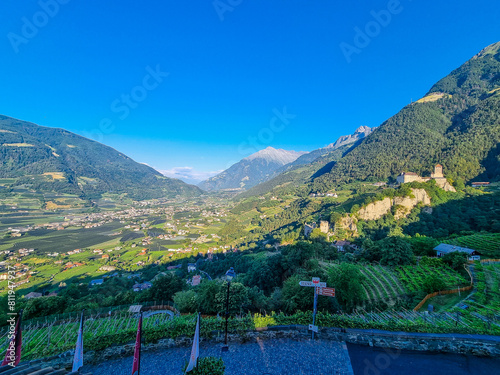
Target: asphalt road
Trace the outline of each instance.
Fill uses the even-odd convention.
[[[486,358],[467,355],[451,354],[444,354],[402,350],[377,348],[365,346],[347,344],[352,366],[354,371],[354,375],[416,375],[420,374],[429,375],[491,375],[500,374],[500,358]]]

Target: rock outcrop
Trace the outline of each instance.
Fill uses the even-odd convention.
[[[374,220],[378,219],[383,216],[389,212],[393,204],[393,199],[387,197],[381,201],[377,201],[369,204],[358,211],[356,215],[363,220]]]
[[[363,207],[357,212],[343,217],[335,224],[336,228],[340,228],[352,232],[353,234],[357,234],[357,223],[358,219],[367,221],[370,220],[376,220],[391,212],[392,208],[395,207],[395,219],[399,219],[407,216],[415,206],[421,203],[426,206],[431,205],[431,198],[424,189],[411,189],[413,195],[404,197],[397,197],[393,198],[387,197],[382,200],[371,203]]]

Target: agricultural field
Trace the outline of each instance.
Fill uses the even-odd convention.
[[[500,263],[485,263],[475,262],[474,266],[474,270],[476,281],[476,292],[471,294],[470,298],[463,301],[463,303],[452,310],[454,312],[458,312],[464,316],[480,319],[487,327],[496,326],[500,327]]]
[[[470,295],[470,291],[467,291],[459,293],[438,295],[427,300],[424,304],[419,310],[421,312],[427,311],[430,304],[433,306],[433,312],[444,312],[452,310],[454,306],[455,306]]]
[[[71,314],[75,316],[62,322],[56,316],[28,321],[23,331],[23,342],[22,351],[24,360],[45,357],[73,349],[76,342],[80,319],[77,314]],[[85,320],[84,333],[84,341],[87,349],[103,349],[114,342],[102,341],[108,335],[114,338],[122,336],[126,340],[133,340],[137,329],[138,314],[119,313],[107,318],[106,314],[91,316]],[[171,315],[163,313],[144,318],[143,329],[148,330],[157,327],[162,327],[166,328],[171,320]],[[2,338],[0,351],[5,351],[8,341]]]
[[[479,251],[482,255],[481,258],[483,259],[487,258],[496,259],[500,259],[500,233],[479,233],[477,234],[450,239],[443,242],[450,244],[465,247]]]
[[[446,283],[446,289],[453,289],[470,285],[470,280],[468,280],[449,267],[443,265],[438,267],[434,267],[427,265],[421,265],[417,266],[401,266],[394,268],[399,280],[403,285],[407,291],[412,292],[422,291],[424,282],[427,276],[434,274]]]
[[[456,314],[442,313],[428,314],[409,311],[398,312],[337,314],[318,313],[316,323],[323,327],[333,327],[375,329],[383,329],[392,331],[449,333],[456,332],[469,333],[496,334],[500,333],[500,326],[492,322],[490,329],[481,319],[471,315],[457,317]],[[22,351],[24,360],[46,357],[74,349],[77,338],[80,318],[78,312],[61,316],[52,316],[24,321]],[[86,312],[87,317],[84,326],[83,341],[86,350],[101,350],[112,345],[118,345],[134,342],[138,321],[138,314],[129,313],[122,310],[117,310],[108,316],[107,311],[93,312]],[[196,319],[194,315],[173,316],[164,313],[152,315],[145,314],[143,325],[143,338],[146,343],[155,342],[163,338],[175,338],[181,336],[191,336],[194,332]],[[311,317],[310,312],[299,312],[293,315],[273,314],[267,316],[246,314],[240,318],[230,318],[229,323],[229,332],[242,334],[257,327],[266,327],[292,324],[309,325]],[[203,317],[200,335],[205,338],[213,336],[214,332],[223,332],[225,320],[215,317]],[[4,327],[0,333],[0,351],[5,351],[8,344],[6,337],[9,331]]]
[[[410,293],[419,292],[423,292],[424,279],[429,275],[436,275],[445,281],[446,285],[446,289],[453,289],[459,286],[466,286],[470,285],[470,281],[452,269],[446,266],[432,267],[426,265],[414,266],[402,266],[393,268],[389,267],[369,265],[359,266],[360,272],[365,276],[362,285],[364,292],[364,298],[362,298],[367,305],[376,304],[380,302],[384,302],[390,305],[396,303]]]
[[[361,273],[365,276],[365,278],[362,284],[365,294],[365,299],[368,304],[384,301],[387,303],[395,302],[407,293],[398,278],[396,274],[388,267],[368,265],[360,268]]]
[[[0,241],[0,251],[3,250],[25,248],[35,248],[38,254],[44,254],[52,252],[65,252],[73,250],[77,248],[86,248],[95,245],[105,243],[115,238],[120,237],[120,234],[115,234],[123,225],[118,222],[106,224],[99,227],[91,228],[83,228],[67,229],[59,231],[54,230],[50,231],[32,231],[22,237],[17,238],[5,239]]]
[[[63,221],[64,217],[60,214],[46,213],[40,213],[17,212],[11,213],[0,214],[0,233],[7,231],[9,227],[27,226],[31,226],[39,224],[43,224],[58,221]]]

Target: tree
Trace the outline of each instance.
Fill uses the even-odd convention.
[[[328,283],[334,287],[336,291],[336,297],[340,304],[349,310],[351,310],[362,302],[364,294],[362,283],[365,277],[363,275],[360,271],[359,267],[355,265],[347,263],[342,263],[337,267],[331,268],[328,273]]]
[[[183,281],[178,277],[170,273],[166,275],[158,278],[153,282],[153,286],[148,290],[149,294],[147,297],[151,298],[157,301],[172,301],[174,294],[182,290],[184,285]]]
[[[442,278],[435,274],[431,274],[426,277],[423,282],[423,288],[425,292],[429,293],[433,293],[442,290],[446,289],[446,284],[444,280]]]
[[[450,253],[449,253],[442,257],[443,262],[447,264],[452,268],[457,271],[461,271],[465,268],[463,266],[467,261],[467,254],[466,254],[462,252],[455,251]]]
[[[370,262],[380,262],[380,261],[382,257],[382,253],[380,247],[375,242],[368,238],[362,242],[362,248],[363,250],[362,257]]]
[[[64,312],[68,302],[67,298],[56,296],[51,297],[43,297],[33,298],[28,301],[25,307],[24,312],[26,318],[32,318],[49,315],[56,314]]]
[[[312,232],[310,236],[310,239],[313,240],[317,240],[321,241],[326,242],[328,237],[326,233],[321,232],[320,228],[315,228]]]
[[[176,293],[173,298],[173,301],[181,313],[191,313],[196,312],[197,308],[197,296],[196,292],[192,290],[182,291]]]
[[[218,312],[215,300],[216,295],[218,294],[221,289],[222,284],[220,282],[213,280],[204,280],[197,288],[197,303],[199,311],[205,314],[215,314]]]
[[[242,284],[238,282],[231,282],[230,286],[229,297],[229,313],[232,315],[241,313],[242,311],[246,311],[250,306],[250,300],[249,300],[247,287]],[[226,311],[227,293],[227,283],[225,282],[219,290],[215,297],[215,302],[218,313],[222,313]]]
[[[390,266],[405,265],[411,264],[413,261],[413,252],[410,245],[407,241],[400,237],[392,237],[388,237],[376,243],[380,246],[380,250],[382,255],[381,264]]]
[[[415,255],[422,256],[433,256],[436,254],[434,248],[438,245],[438,241],[431,237],[417,235],[409,240],[413,251]]]
[[[312,288],[305,287],[301,287],[298,282],[302,280],[302,277],[298,275],[294,275],[286,280],[284,283],[282,291],[282,305],[285,312],[289,313],[293,313],[298,310],[305,311],[312,310],[313,302],[313,293]]]

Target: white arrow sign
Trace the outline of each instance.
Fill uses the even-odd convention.
[[[300,281],[299,284],[300,286],[313,287],[318,287],[325,288],[327,284],[324,282],[315,283],[311,281]]]

